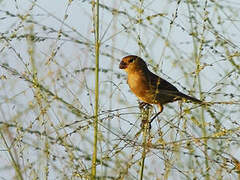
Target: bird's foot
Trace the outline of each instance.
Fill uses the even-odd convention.
[[[152,105],[149,104],[144,102],[139,102],[139,107],[140,109],[144,108],[148,108],[152,106]]]

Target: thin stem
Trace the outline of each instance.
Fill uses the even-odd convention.
[[[200,60],[202,56],[202,52],[204,41],[204,33],[206,29],[206,21],[208,17],[208,14],[206,9],[207,7],[207,0],[205,0],[204,14],[203,19],[203,27],[201,35],[201,39],[199,49],[199,53],[196,60],[197,66],[197,78],[199,87],[200,97],[202,100],[202,95],[201,80],[199,74],[199,70]],[[208,154],[208,138],[204,139],[204,146],[205,162],[206,174],[206,178],[204,179],[208,180],[210,179],[209,175],[209,171]],[[204,115],[204,109],[202,106],[201,111],[201,119],[202,125],[201,127],[203,136],[206,137],[207,137],[207,132],[205,124],[206,124],[205,118]]]
[[[143,144],[142,142],[143,150],[141,160],[140,178],[140,180],[144,180],[143,179],[144,168],[145,162],[147,151],[147,137],[149,136],[147,136],[150,130],[150,124],[149,120],[150,116],[149,117],[150,113],[150,109],[148,106],[145,110],[144,108],[143,114],[143,118],[142,122],[143,126]]]
[[[95,29],[95,62],[96,60],[95,69],[95,105],[94,110],[95,108],[94,117],[95,117],[94,122],[94,143],[92,161],[92,180],[96,179],[96,167],[97,153],[98,129],[98,114],[99,96],[99,50],[100,46],[99,33],[99,0],[97,0],[96,3],[96,18],[94,19]],[[92,3],[94,3],[93,6],[95,6],[95,2]],[[95,10],[95,7],[94,8]]]
[[[19,164],[16,162],[11,151],[10,147],[9,147],[5,138],[1,130],[0,129],[0,134],[3,141],[6,147],[12,161],[14,168],[16,171],[18,175],[18,178],[21,180],[23,180],[23,178],[20,168]]]

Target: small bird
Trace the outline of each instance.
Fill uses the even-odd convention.
[[[197,103],[203,103],[202,101],[195,98],[182,93],[174,86],[172,84],[151,72],[148,68],[147,65],[144,60],[137,56],[133,55],[130,55],[123,58],[122,59],[119,65],[119,68],[125,70],[126,73],[127,71],[128,77],[127,81],[131,90],[138,98],[139,99],[145,103],[150,104],[157,104],[159,108],[159,112],[151,119],[150,124],[163,110],[163,105],[172,102],[185,99]]]

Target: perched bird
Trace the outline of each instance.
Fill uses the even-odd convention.
[[[163,110],[163,105],[172,102],[185,99],[197,103],[202,103],[202,101],[195,98],[182,93],[174,86],[172,84],[151,72],[148,68],[147,65],[144,60],[137,56],[133,55],[131,55],[124,57],[121,61],[118,68],[125,70],[126,73],[127,71],[128,77],[127,82],[132,92],[142,101],[148,104],[157,104],[159,108],[159,112],[154,116],[150,122],[160,114]]]

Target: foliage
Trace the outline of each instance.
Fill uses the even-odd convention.
[[[239,148],[240,124],[240,80],[240,50],[238,44],[240,35],[239,16],[239,4],[238,0],[228,1],[202,0],[203,1],[185,0],[171,1],[167,0],[157,1],[144,0],[134,1],[122,0],[124,1],[100,1],[99,32],[100,45],[99,74],[99,92],[97,145],[98,149],[96,179],[141,179],[181,179],[238,179],[240,170]],[[56,1],[25,0],[21,1],[1,1],[0,18],[0,130],[1,159],[0,177],[14,179],[89,179],[91,175],[93,146],[94,142],[95,96],[95,45],[96,31],[94,1]],[[125,73],[118,69],[121,58],[129,54],[136,54],[146,60],[152,70],[173,84],[181,91],[208,102],[210,106],[202,106],[185,102],[172,103],[164,107],[164,111],[153,123],[150,131],[141,127],[141,121],[146,119],[145,112],[156,113],[157,107],[151,107],[144,112],[138,105],[136,97],[130,92],[125,80]]]

